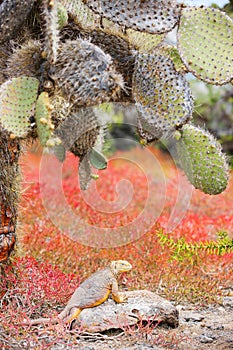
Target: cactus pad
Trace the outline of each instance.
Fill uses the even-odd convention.
[[[104,155],[98,151],[94,148],[93,148],[90,153],[90,157],[89,158],[92,166],[97,169],[100,170],[106,169],[107,167],[108,162]]]
[[[83,0],[84,3],[95,12],[102,16],[107,18],[114,22],[118,23],[124,26],[141,31],[155,34],[156,33],[164,33],[170,31],[175,26],[179,19],[180,11],[181,6],[174,0],[145,0],[141,1],[129,0]]]
[[[189,180],[193,184],[195,188],[199,189],[205,193],[213,195],[218,194],[225,190],[228,182],[228,167],[225,155],[222,153],[220,144],[211,134],[197,127],[187,124],[181,130],[181,135],[180,139],[176,141],[176,146],[178,155],[181,165]]]
[[[79,176],[79,181],[81,191],[82,190],[86,190],[92,178],[91,169],[91,164],[89,159],[89,155],[87,153],[87,155],[81,158],[80,160],[78,172]]]
[[[76,156],[80,157],[79,170],[79,177],[80,187],[82,190],[86,190],[91,179],[91,165],[90,158],[92,159],[93,165],[99,168],[104,169],[106,166],[106,159],[98,152],[94,150],[92,154],[92,149],[98,141],[98,139],[101,133],[101,129],[100,122],[97,115],[92,108],[80,109],[74,106],[71,110],[69,115],[58,127],[55,131],[55,134],[60,138],[65,149],[69,150]],[[53,152],[59,160],[60,155],[56,155],[56,150],[53,148]]]
[[[152,135],[155,131],[155,136],[159,132],[165,133],[163,132],[173,131],[186,123],[190,119],[192,112],[193,102],[190,88],[184,76],[176,71],[174,64],[170,58],[158,52],[155,54],[139,54],[136,59],[135,70],[133,78],[133,94],[139,114],[148,124],[151,127]]]
[[[39,85],[39,81],[35,78],[23,77],[18,77],[8,81],[1,85],[0,90],[0,122],[4,128],[18,137],[26,137],[30,129],[30,118],[34,113],[34,109]]]
[[[66,151],[65,147],[61,144],[59,144],[55,145],[52,149],[52,152],[60,162],[64,162],[66,158]]]
[[[57,4],[57,8],[58,24],[58,29],[60,30],[65,26],[67,25],[68,21],[68,14],[66,9],[62,4],[58,2]]]
[[[7,80],[6,77],[5,71],[6,67],[6,63],[8,58],[10,54],[9,50],[9,46],[8,46],[5,44],[1,45],[0,46],[0,85],[4,83]]]
[[[176,71],[182,73],[182,74],[187,73],[188,73],[188,71],[186,67],[180,57],[178,50],[175,46],[166,44],[165,43],[161,43],[159,46],[160,51],[162,51],[165,56],[170,58],[174,64],[175,66]]]
[[[53,145],[48,143],[53,134],[53,130],[54,128],[52,123],[51,122],[51,115],[52,107],[50,103],[49,97],[47,92],[42,92],[39,96],[36,103],[35,114],[37,129],[38,136],[40,140],[42,146],[51,146],[51,147],[55,146],[55,144]]]
[[[142,143],[149,143],[157,140],[162,136],[159,132],[157,133],[156,134],[151,131],[151,127],[148,124],[144,119],[143,117],[138,115],[137,120],[137,130],[138,134],[142,140]]]
[[[58,6],[58,2],[56,1],[46,0],[42,0],[43,8],[45,23],[45,33],[46,31],[45,40],[45,45],[44,49],[45,55],[48,60],[51,64],[55,64],[57,57],[58,44],[59,38],[59,21]]]
[[[20,28],[22,24],[26,19],[34,4],[35,0],[2,0],[0,3],[0,43],[1,43],[10,39],[17,33]]]
[[[188,7],[183,9],[178,32],[178,47],[180,55],[184,63],[187,67],[189,71],[193,73],[198,78],[209,83],[221,85],[230,82],[233,78],[233,47],[232,43],[233,33],[233,23],[232,19],[219,10],[213,8],[195,7]]]
[[[56,64],[53,76],[58,85],[62,90],[64,94],[70,98],[72,102],[80,106],[91,105],[107,101],[112,97],[116,96],[123,84],[122,76],[116,72],[110,56],[106,54],[98,47],[87,41],[79,39],[73,41],[68,40],[62,45]]]
[[[58,128],[56,129],[55,134],[61,139],[62,143],[67,150],[69,150],[77,156],[81,158],[87,154],[94,146],[96,142],[99,135],[100,129],[100,123],[92,108],[78,109],[75,107],[71,110],[70,114]]]
[[[42,63],[41,51],[41,43],[36,40],[29,40],[21,46],[14,49],[14,51],[8,59],[7,62],[6,74],[10,77],[17,77],[22,76],[35,77],[39,78],[40,74],[40,67]]]
[[[111,56],[112,62],[116,71],[122,75],[126,87],[127,85],[131,86],[132,82],[132,77],[135,59],[134,55],[132,51],[128,42],[117,35],[107,34],[103,32],[99,31],[93,31],[91,34],[91,42],[97,46],[107,54]],[[120,95],[122,101],[123,93],[128,100],[129,95],[128,91],[122,89]],[[120,84],[122,86],[121,81]]]
[[[81,28],[85,30],[92,30],[96,29],[96,23],[97,23],[96,19],[97,15],[92,11],[90,9],[82,0],[75,0],[77,1],[71,0],[62,0],[62,3],[67,10],[71,15],[72,19],[74,19],[74,22]]]
[[[150,51],[158,45],[164,39],[164,35],[148,34],[150,33],[140,32],[132,29],[128,29],[127,32],[127,39],[131,45],[135,48],[140,52],[146,52]]]

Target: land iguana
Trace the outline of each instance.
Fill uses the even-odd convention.
[[[132,267],[130,263],[121,259],[116,261],[112,261],[109,266],[102,270],[96,272],[86,279],[75,291],[68,302],[65,308],[57,317],[53,318],[44,318],[32,319],[23,323],[25,325],[51,324],[60,323],[58,322],[70,323],[77,318],[82,310],[87,308],[91,308],[99,305],[106,301],[111,292],[113,300],[118,303],[122,303],[127,301],[127,297],[122,293],[118,291],[118,285],[117,278],[119,274],[129,271]]]

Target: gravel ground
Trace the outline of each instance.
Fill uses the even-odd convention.
[[[211,305],[205,308],[201,308],[191,304],[183,305],[178,305],[180,323],[178,327],[173,329],[160,327],[150,328],[145,328],[144,331],[140,330],[128,331],[125,333],[120,330],[111,330],[106,334],[86,334],[68,333],[64,340],[60,340],[54,345],[54,328],[51,334],[48,328],[46,330],[40,327],[34,331],[34,342],[20,341],[7,335],[0,329],[0,348],[3,350],[18,349],[42,349],[61,350],[65,349],[92,350],[138,350],[163,349],[200,350],[205,349],[212,350],[228,350],[233,349],[233,295],[224,297],[221,305]],[[40,347],[40,340],[44,340],[49,345],[46,347]]]

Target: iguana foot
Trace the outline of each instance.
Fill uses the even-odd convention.
[[[119,293],[116,295],[112,295],[112,296],[115,302],[116,301],[118,303],[123,303],[127,302],[128,298],[129,297],[125,294],[123,293]]]
[[[122,293],[120,297],[120,299],[121,301],[119,302],[124,303],[128,301],[128,296],[126,294]]]
[[[81,310],[80,309],[76,309],[72,315],[73,316],[71,316],[66,319],[66,323],[70,323],[78,317],[81,312]]]

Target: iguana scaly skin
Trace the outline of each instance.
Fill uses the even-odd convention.
[[[94,307],[99,305],[106,301],[111,293],[114,300],[118,303],[122,303],[126,301],[127,297],[122,293],[118,292],[118,287],[117,276],[122,273],[131,270],[132,266],[129,262],[122,260],[118,260],[116,261],[112,261],[109,266],[102,270],[96,272],[86,279],[75,291],[68,302],[64,310],[55,318],[40,318],[32,320],[23,324],[27,325],[52,324],[61,322],[70,323],[79,316],[80,312],[84,309]]]

